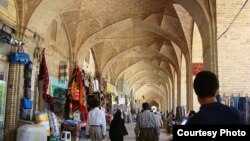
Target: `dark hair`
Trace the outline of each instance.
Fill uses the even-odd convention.
[[[197,74],[195,79],[193,85],[195,92],[199,98],[202,98],[215,97],[216,93],[219,88],[219,82],[217,77],[213,72],[207,71],[202,71]]]
[[[90,106],[94,108],[94,107],[98,107],[100,104],[100,102],[96,99],[95,99],[90,102]]]
[[[142,104],[142,106],[143,110],[147,110],[151,108],[150,107],[149,103],[146,102]]]

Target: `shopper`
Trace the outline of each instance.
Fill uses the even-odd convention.
[[[111,140],[112,141],[123,141],[123,136],[128,135],[128,133],[124,123],[124,121],[121,117],[121,111],[118,109],[115,114],[113,120],[111,122],[110,127],[109,136]]]
[[[217,77],[213,72],[207,71],[202,71],[197,74],[195,79],[194,80],[193,86],[196,94],[198,98],[198,102],[200,103],[200,110],[193,116],[189,118],[186,124],[186,125],[195,124],[241,124],[241,119],[239,111],[235,108],[234,107],[230,107],[219,102],[217,102],[216,97],[217,94],[219,89],[219,82]]]

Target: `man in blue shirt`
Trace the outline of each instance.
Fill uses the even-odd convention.
[[[155,115],[150,111],[150,107],[149,103],[146,102],[142,104],[143,110],[143,112],[139,114],[135,129],[135,132],[137,140],[142,141],[157,141],[159,140],[160,130],[159,125],[157,124]]]
[[[221,124],[241,124],[241,118],[240,113],[236,108],[232,107],[230,107],[219,102],[217,102],[216,97],[217,94],[219,89],[219,82],[217,77],[213,72],[207,71],[202,71],[197,74],[193,84],[194,89],[196,94],[198,98],[198,102],[201,104],[200,109],[197,113],[197,114],[188,119],[186,125],[203,124],[214,124],[212,125]]]

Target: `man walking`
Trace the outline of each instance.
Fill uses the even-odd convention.
[[[138,115],[138,118],[135,129],[135,132],[137,140],[142,141],[157,141],[159,138],[160,129],[158,123],[157,125],[156,119],[154,113],[150,112],[150,107],[149,103],[144,103],[142,104],[143,112]]]
[[[86,128],[86,135],[88,139],[90,136],[91,141],[102,141],[102,139],[104,139],[106,135],[106,121],[105,114],[101,109],[100,111],[99,105],[99,101],[95,100],[94,99],[91,103],[91,107],[95,107],[88,113],[88,116]]]

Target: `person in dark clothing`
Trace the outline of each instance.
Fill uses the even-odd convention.
[[[186,125],[197,124],[211,124],[215,125],[220,124],[242,124],[241,119],[240,113],[236,108],[232,107],[230,107],[219,102],[217,102],[216,97],[217,94],[219,89],[219,82],[217,77],[213,72],[207,71],[203,71],[199,72],[194,80],[193,86],[196,94],[198,98],[198,102],[200,103],[200,110],[186,122]]]
[[[109,136],[111,140],[112,141],[123,141],[123,136],[128,134],[127,131],[127,130],[124,124],[124,120],[121,117],[121,111],[118,109],[115,114],[113,120],[112,120],[110,125]],[[124,130],[125,132],[125,133],[123,132]]]

